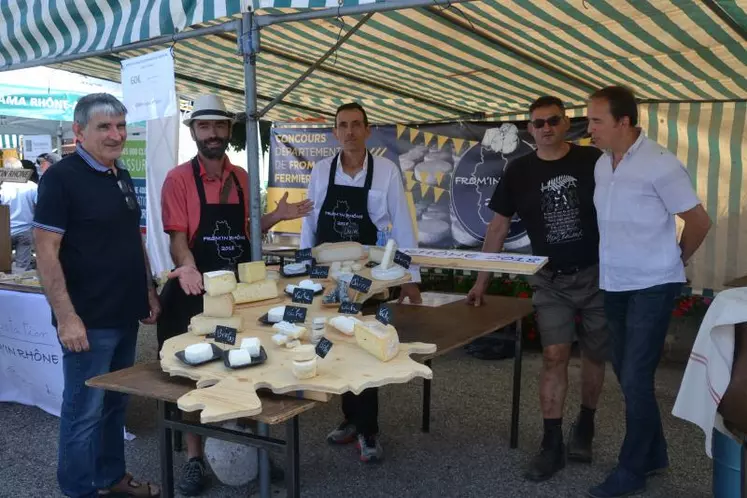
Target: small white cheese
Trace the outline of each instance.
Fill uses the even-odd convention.
[[[251,356],[256,357],[260,355],[260,351],[261,345],[259,338],[255,337],[251,337],[249,338],[245,338],[241,340],[240,348],[249,351]]]
[[[274,324],[272,328],[278,332],[284,334],[292,339],[297,339],[302,338],[306,331],[306,327],[298,326],[292,323],[284,321],[279,322]]]
[[[397,249],[397,245],[393,238],[389,238],[387,242],[385,248],[383,256],[380,265],[383,270],[387,270],[393,266],[394,257]]]
[[[288,342],[288,338],[286,335],[279,333],[275,334],[271,337],[272,342],[277,346],[281,346],[286,344]]]
[[[337,316],[328,320],[328,324],[340,332],[351,337],[354,333],[354,326],[359,320],[353,317],[347,316]]]
[[[212,346],[208,343],[198,343],[187,346],[184,351],[185,360],[190,363],[200,363],[209,360],[213,357],[213,351]]]
[[[279,307],[274,307],[269,310],[267,314],[267,318],[269,322],[273,323],[282,322],[285,311],[285,306],[277,306]]]
[[[252,356],[248,350],[244,349],[237,349],[229,351],[228,357],[230,365],[235,367],[240,366],[251,364],[252,360]]]
[[[283,272],[287,275],[295,275],[304,273],[307,271],[307,267],[305,263],[300,262],[298,263],[294,263],[288,264],[283,266]]]

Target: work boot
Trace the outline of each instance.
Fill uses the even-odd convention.
[[[565,467],[565,446],[562,440],[562,431],[559,438],[555,436],[554,440],[546,437],[538,454],[533,458],[528,469],[525,474],[525,478],[531,481],[540,482],[548,480],[557,472],[561,470]]]
[[[208,483],[208,477],[206,467],[201,457],[193,457],[183,465],[182,470],[181,477],[177,485],[179,492],[186,496],[196,496],[202,493]]]
[[[592,463],[592,443],[594,435],[594,426],[583,428],[577,420],[571,426],[568,438],[568,459],[576,462],[585,463]]]
[[[356,438],[357,431],[355,425],[345,419],[338,427],[338,428],[329,433],[326,440],[331,444],[339,445],[352,443]]]

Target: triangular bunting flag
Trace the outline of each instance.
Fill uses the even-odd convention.
[[[444,189],[438,188],[434,188],[434,201],[437,202],[438,202],[440,198],[446,190]]]
[[[469,141],[469,144],[470,148],[479,145],[480,142],[478,141]]]
[[[430,187],[428,184],[424,183],[420,183],[420,188],[422,197],[425,197]]]
[[[436,180],[438,185],[440,186],[442,181],[445,174],[444,172],[436,172],[435,175]]]
[[[402,135],[406,129],[407,128],[403,125],[396,124],[397,134],[397,139],[399,139]]]
[[[466,139],[462,139],[454,138],[452,140],[456,154],[460,153]]]
[[[409,129],[410,141],[412,143],[414,143],[415,139],[418,135],[420,131],[416,128],[411,128]]]
[[[437,138],[438,149],[441,150],[446,142],[448,141],[449,137],[445,136],[438,135]]]
[[[411,192],[413,188],[415,183],[416,183],[414,179],[414,172],[412,171],[406,171],[405,173],[406,185],[406,190],[407,192]]]
[[[423,132],[424,138],[424,145],[428,146],[433,139],[434,135],[433,133],[425,132]]]
[[[586,146],[591,145],[591,137],[585,137],[587,138],[582,138],[577,141],[578,145]]]

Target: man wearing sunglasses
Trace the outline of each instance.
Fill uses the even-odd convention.
[[[529,108],[530,120],[528,128],[536,143],[537,151],[513,160],[506,168],[489,205],[496,214],[487,229],[483,252],[496,252],[502,249],[513,215],[518,214],[527,230],[534,254],[549,257],[549,263],[530,279],[534,291],[533,298],[543,350],[543,362],[540,384],[540,402],[544,420],[544,433],[539,453],[532,461],[524,477],[533,481],[545,481],[564,467],[566,458],[585,463],[591,462],[595,411],[604,380],[605,361],[608,353],[608,333],[604,316],[603,297],[598,285],[598,250],[599,236],[593,199],[594,187],[594,166],[601,153],[598,149],[571,144],[564,140],[570,124],[559,98],[545,96],[536,100]],[[582,354],[580,412],[570,430],[567,454],[563,438],[562,421],[568,382],[568,368],[573,342],[578,337]],[[481,272],[467,299],[468,304],[480,305],[489,283],[491,273]],[[576,317],[581,317],[581,327],[577,328]]]
[[[74,111],[73,130],[78,141],[76,151],[45,172],[40,181],[37,206],[33,225],[40,279],[53,312],[52,321],[57,330],[63,353],[64,388],[60,419],[58,480],[63,495],[73,498],[97,496],[159,496],[158,486],[135,480],[125,467],[123,435],[127,395],[87,387],[84,382],[93,377],[134,365],[139,322],[155,323],[160,310],[139,225],[141,213],[135,198],[130,175],[119,163],[126,137],[126,107],[112,95],[100,93],[87,95],[79,100]]]

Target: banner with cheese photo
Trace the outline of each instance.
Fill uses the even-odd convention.
[[[477,248],[482,244],[488,224],[492,218],[488,203],[505,168],[511,160],[534,150],[533,138],[526,130],[526,121],[497,123],[467,122],[426,125],[396,125],[372,126],[368,146],[372,154],[390,159],[400,168],[420,246],[432,248]],[[335,155],[339,149],[331,128],[311,127],[288,124],[275,126],[271,132],[270,166],[267,202],[268,210],[288,191],[290,201],[303,200],[314,162]],[[529,250],[529,241],[520,219],[516,217],[513,221],[505,249],[513,251]],[[586,119],[573,119],[567,140],[587,145]],[[284,233],[300,233],[301,223],[297,220],[278,224],[273,230]]]

